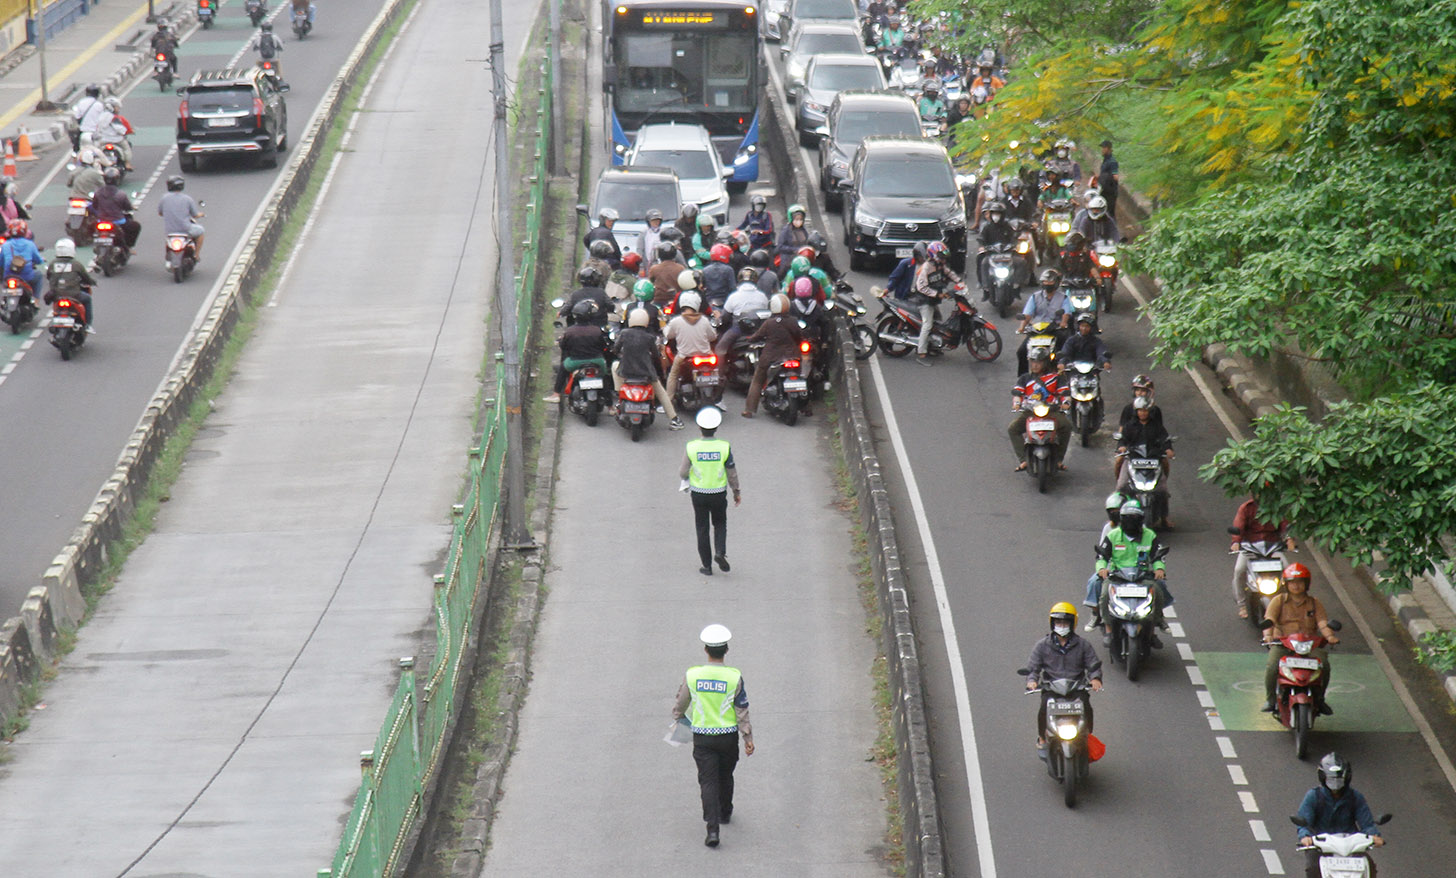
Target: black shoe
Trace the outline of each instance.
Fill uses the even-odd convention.
[[[721,812],[720,817],[720,824],[727,825],[731,823],[731,818],[732,814],[731,810]]]
[[[1151,637],[1151,646],[1155,649],[1164,649],[1164,644],[1156,634]]]
[[[719,844],[719,827],[710,825],[708,828],[704,843],[708,847],[716,848]]]
[[[1272,713],[1276,713],[1276,707],[1273,699],[1269,697],[1260,708],[1260,712]]]
[[[700,574],[707,576],[713,575],[713,571],[711,566],[704,566],[700,568]]]
[[[724,572],[729,572],[731,568],[725,554],[719,554],[714,557],[720,569]]]
[[[1333,714],[1333,710],[1322,700],[1318,705],[1318,714],[1321,715],[1328,716]]]

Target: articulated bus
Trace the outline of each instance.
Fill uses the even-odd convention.
[[[739,189],[758,178],[760,98],[767,79],[762,59],[758,0],[605,0],[604,88],[614,164],[622,164],[633,135],[642,125],[663,122],[698,124],[707,128],[723,162],[735,172],[729,182]]]

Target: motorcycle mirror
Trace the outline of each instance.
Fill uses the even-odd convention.
[[[550,302],[551,307],[559,309],[564,305],[564,299],[558,297],[554,299]]]
[[[284,82],[277,85],[277,90],[281,93],[288,92],[292,89],[289,83]]]
[[[1337,620],[1331,620],[1327,623],[1329,628],[1334,631],[1338,631],[1342,630],[1342,623]]]
[[[577,204],[575,207],[575,211],[580,215],[584,217],[590,217],[588,205],[584,204]]]
[[[1393,815],[1390,813],[1384,813],[1374,821],[1378,825],[1385,825],[1392,819]]]
[[[205,200],[200,200],[198,203],[200,208],[201,207],[205,207],[207,203]]]
[[[1016,670],[1016,673],[1021,676],[1029,676],[1030,674],[1029,669],[1023,667]]]
[[[67,162],[66,169],[73,172],[77,169],[77,164],[74,162]]]
[[[1240,535],[1241,533],[1240,528],[1229,526],[1226,532],[1232,535]]]
[[[1308,828],[1308,824],[1304,819],[1297,815],[1291,815],[1289,819],[1295,826],[1303,828]]]
[[[1266,618],[1259,622],[1258,627],[1262,630],[1267,630],[1274,627],[1274,623],[1270,620]]]

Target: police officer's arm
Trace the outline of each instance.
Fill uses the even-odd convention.
[[[735,719],[745,747],[746,754],[751,755],[754,751],[751,722],[749,712],[749,704],[744,683],[740,675],[737,689],[734,696]]]
[[[730,448],[726,461],[724,462],[725,472],[729,485],[736,498],[741,494],[736,468],[736,464]]]
[[[672,711],[672,716],[675,721],[681,720],[686,716],[686,712],[691,700],[691,691],[685,680],[680,686],[676,697]]]
[[[680,479],[686,480],[690,473],[692,461],[690,455],[685,453],[680,471]],[[730,480],[737,477],[730,472]]]

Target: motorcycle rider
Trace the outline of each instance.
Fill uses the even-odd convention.
[[[1100,612],[1101,590],[1101,577],[1094,568],[1086,584],[1086,592],[1083,605],[1092,609],[1093,614],[1083,630],[1090,631],[1101,628],[1103,624]],[[1107,496],[1104,503],[1107,519],[1103,524],[1098,538],[1094,545],[1094,556],[1096,547],[1120,521],[1120,509],[1125,502],[1137,502],[1134,498],[1128,497],[1118,491]]]
[[[29,220],[30,216],[27,207],[16,199],[17,189],[15,182],[5,182],[0,188],[0,225],[8,226],[9,222],[18,219]]]
[[[947,264],[950,250],[943,241],[933,241],[927,247],[927,260],[917,269],[914,282],[914,297],[912,301],[918,306],[921,323],[916,345],[918,363],[929,366],[928,350],[930,337],[939,318],[938,305],[940,299],[950,294],[962,280]]]
[[[655,288],[651,281],[645,279],[637,281],[632,292],[633,300],[624,304],[623,309],[624,322],[630,318],[632,312],[638,310],[645,310],[648,315],[648,322],[646,327],[655,335],[660,335],[662,328],[662,319],[661,310],[654,302]]]
[[[699,214],[697,221],[697,231],[691,239],[691,246],[693,255],[698,261],[698,265],[705,268],[711,260],[711,248],[717,241],[716,221],[711,216]]]
[[[260,33],[250,42],[249,49],[258,52],[261,58],[266,61],[274,61],[273,69],[275,79],[282,83],[276,60],[278,54],[284,51],[284,44],[280,37],[273,33],[273,24],[266,20],[260,26]]]
[[[812,376],[816,355],[822,362],[824,376],[828,374],[828,352],[834,333],[834,327],[825,306],[814,297],[813,283],[807,278],[800,278],[794,285],[790,312],[800,325],[805,339],[812,347],[801,355],[803,376]],[[811,409],[805,404],[800,413],[806,416],[812,415]]]
[[[764,292],[766,296],[771,296],[779,290],[779,276],[772,268],[772,257],[768,249],[760,248],[750,252],[747,265],[758,271],[758,275],[756,283],[760,290]]]
[[[1001,200],[1005,207],[1008,218],[1020,219],[1026,222],[1033,222],[1036,218],[1036,198],[1026,193],[1025,184],[1019,176],[1013,174],[1006,179],[1002,186],[1004,194]]]
[[[292,8],[292,16],[295,18],[306,13],[308,22],[310,27],[314,24],[316,7],[310,0],[292,0],[291,4]]]
[[[641,256],[634,251],[630,250],[623,254],[620,266],[609,274],[605,287],[608,297],[615,302],[619,302],[629,298],[636,281],[640,278]]]
[[[2,280],[13,276],[22,279],[30,286],[33,303],[41,297],[44,288],[46,263],[30,236],[28,221],[17,219],[9,223],[6,230],[8,237],[0,247],[0,266],[4,266]]]
[[[809,257],[814,268],[819,269],[825,276],[823,283],[825,294],[828,298],[833,296],[833,283],[842,279],[843,275],[834,265],[828,242],[819,231],[810,231],[808,238],[808,245],[814,252]]]
[[[1116,241],[1121,239],[1116,221],[1108,211],[1106,201],[1099,193],[1087,199],[1085,214],[1078,216],[1072,224],[1072,229],[1079,232],[1092,242],[1105,240]]]
[[[1126,459],[1128,448],[1143,444],[1150,453],[1158,453],[1163,462],[1164,482],[1164,491],[1169,491],[1166,476],[1169,472],[1174,454],[1170,435],[1162,423],[1151,419],[1151,403],[1145,396],[1133,400],[1134,420],[1122,426],[1119,432],[1116,454],[1119,459]],[[1130,480],[1131,467],[1120,466],[1116,486],[1118,490],[1125,490]],[[1170,530],[1173,526],[1172,519],[1166,518],[1163,524]]]
[[[157,213],[163,217],[165,235],[180,234],[187,234],[195,243],[195,261],[199,263],[203,247],[205,228],[196,221],[205,216],[196,201],[184,192],[186,179],[179,175],[174,175],[168,178],[167,187],[168,191],[160,200]]]
[[[1260,516],[1257,500],[1251,496],[1240,505],[1233,519],[1230,550],[1236,557],[1232,586],[1239,618],[1248,619],[1248,609],[1243,596],[1250,557],[1240,547],[1242,542],[1266,541],[1272,543],[1282,543],[1286,551],[1295,551],[1295,540],[1287,535],[1289,520],[1282,520],[1276,524],[1264,521]],[[1287,559],[1283,551],[1276,555],[1281,564],[1287,565]]]
[[[64,296],[76,299],[83,306],[85,330],[89,334],[94,334],[94,306],[91,292],[95,283],[84,266],[75,259],[76,245],[70,238],[63,237],[55,243],[55,260],[47,267],[45,276],[50,282],[50,288],[44,296],[45,304],[51,304],[57,299]]]
[[[571,307],[571,323],[557,340],[562,357],[556,368],[552,394],[544,398],[547,403],[559,403],[569,377],[576,370],[590,364],[597,365],[605,379],[603,388],[607,399],[615,399],[615,394],[607,368],[608,337],[604,327],[606,322],[597,320],[600,304],[595,299],[583,299]]]
[[[1030,335],[1025,332],[1029,324],[1044,323],[1051,324],[1055,339],[1054,348],[1059,348],[1067,336],[1070,317],[1070,307],[1064,292],[1060,290],[1061,273],[1054,268],[1046,268],[1040,275],[1038,289],[1029,297],[1023,307],[1017,332],[1025,335],[1017,351],[1018,367],[1022,373],[1028,370],[1027,351]]]
[[[1063,345],[1058,356],[1058,371],[1064,371],[1067,363],[1084,362],[1091,362],[1106,371],[1110,371],[1111,367],[1110,360],[1112,356],[1100,338],[1095,333],[1095,318],[1089,312],[1077,315],[1076,332]]]
[[[721,306],[733,291],[736,284],[735,274],[731,264],[732,249],[726,244],[713,244],[709,250],[710,260],[702,269],[703,279],[702,292],[706,301],[710,304]]]
[[[832,295],[832,284],[827,274],[813,265],[812,247],[805,247],[792,261],[781,283],[781,292],[790,293],[794,284],[800,277],[806,277],[813,281],[816,300],[823,302]]]
[[[1154,604],[1154,625],[1166,631],[1168,627],[1164,615],[1165,608],[1174,602],[1166,584],[1165,560],[1160,557],[1161,541],[1152,528],[1144,526],[1145,512],[1136,501],[1128,501],[1119,509],[1119,525],[1111,529],[1097,546],[1097,573],[1102,581],[1100,587],[1099,614],[1104,620],[1108,618],[1108,592],[1106,585],[1110,571],[1131,568],[1145,569],[1151,561],[1156,597]],[[1111,645],[1111,627],[1104,627],[1104,645]],[[1152,647],[1161,649],[1163,644],[1155,633],[1152,638]]]
[[[748,392],[745,408],[741,414],[746,418],[754,418],[763,389],[769,378],[769,372],[786,359],[790,359],[799,355],[802,331],[792,314],[788,296],[781,293],[774,296],[770,303],[771,315],[749,339],[750,343],[764,342]]]
[[[1075,630],[1077,615],[1075,607],[1064,601],[1054,604],[1049,611],[1049,633],[1034,645],[1027,667],[1029,673],[1026,686],[1027,691],[1035,691],[1043,674],[1050,679],[1079,679],[1085,674],[1090,680],[1091,691],[1100,691],[1102,687],[1102,663],[1091,643],[1078,635]],[[1043,696],[1037,717],[1036,746],[1038,750],[1045,750],[1046,700]],[[1081,694],[1087,731],[1091,733],[1093,726],[1093,713],[1088,693],[1084,690]]]
[[[1140,373],[1133,378],[1131,384],[1134,400],[1126,404],[1120,415],[1119,420],[1120,429],[1135,420],[1136,412],[1135,403],[1138,398],[1146,398],[1148,402],[1149,419],[1161,425],[1163,421],[1162,413],[1154,398],[1155,383],[1146,373]]]
[[[703,301],[698,292],[682,292],[678,299],[677,306],[678,313],[669,322],[664,333],[664,339],[674,348],[674,356],[667,380],[667,397],[674,399],[683,368],[690,369],[692,356],[705,356],[714,354],[713,345],[717,335],[716,330],[703,314]],[[675,416],[672,422],[675,429],[681,429],[683,422]]]
[[[1074,230],[1068,233],[1061,253],[1062,269],[1069,283],[1073,280],[1089,283],[1095,267],[1094,257],[1088,248],[1085,236],[1080,232]]]
[[[1029,361],[1029,370],[1020,376],[1012,390],[1013,411],[1017,413],[1008,426],[1007,433],[1019,461],[1015,471],[1024,471],[1028,466],[1024,436],[1026,420],[1034,416],[1031,401],[1041,400],[1051,408],[1046,417],[1055,423],[1056,449],[1055,462],[1059,470],[1066,470],[1063,461],[1070,441],[1071,423],[1064,410],[1068,403],[1065,387],[1061,384],[1059,376],[1049,368],[1050,358],[1040,352]]]
[[[1042,177],[1042,188],[1047,191],[1054,192],[1062,188],[1062,180],[1069,179],[1074,182],[1083,178],[1080,164],[1071,158],[1071,152],[1075,145],[1071,140],[1063,139],[1056,142],[1051,155],[1045,159]],[[1069,191],[1067,197],[1072,196]]]
[[[970,84],[971,89],[980,88],[985,88],[990,98],[1006,84],[1004,80],[994,74],[994,69],[991,65],[980,63],[977,69],[977,74]]]
[[[101,144],[110,144],[115,146],[121,156],[126,171],[134,170],[131,160],[132,150],[128,136],[136,132],[131,124],[121,113],[122,105],[120,99],[115,97],[109,97],[104,100],[101,120],[94,134],[94,139]]]
[[[781,264],[792,259],[799,249],[809,245],[809,233],[806,227],[807,209],[801,204],[791,204],[787,211],[788,223],[780,233],[775,250],[777,257],[776,264]]]
[[[909,300],[912,296],[914,279],[918,266],[928,259],[928,248],[925,242],[921,241],[914,245],[910,256],[906,257],[899,262],[889,275],[887,281],[887,289],[888,293],[898,299]]]
[[[750,246],[755,249],[766,248],[774,243],[774,225],[772,215],[767,211],[767,198],[759,193],[751,197],[750,209],[736,228],[748,232]]]
[[[657,257],[657,246],[661,240],[661,235],[664,219],[662,211],[656,208],[651,208],[646,211],[646,226],[639,240],[638,247],[645,262],[644,268],[649,270],[655,264]]]
[[[1362,833],[1373,836],[1372,847],[1382,847],[1385,842],[1364,796],[1350,785],[1353,773],[1353,764],[1337,752],[1330,752],[1321,759],[1317,771],[1319,784],[1308,791],[1303,798],[1297,813],[1305,825],[1297,828],[1298,846],[1306,850],[1305,878],[1321,878],[1320,852],[1314,848],[1313,836],[1326,833]],[[1366,854],[1372,878],[1377,875],[1375,861]]]
[[[743,317],[752,315],[759,311],[769,310],[770,299],[757,285],[755,276],[749,274],[754,270],[746,267],[740,274],[738,287],[724,302],[722,309],[732,323],[718,339],[715,348],[721,362],[726,363],[731,355],[735,343],[743,335],[738,321]]]
[[[83,131],[94,131],[99,121],[98,117],[104,112],[104,104],[101,94],[101,89],[99,85],[92,83],[86,87],[84,96],[73,105],[70,110],[72,126],[73,149],[79,149],[79,134]]]
[[[618,336],[614,351],[615,358],[612,369],[615,386],[619,387],[628,379],[652,384],[656,399],[670,419],[669,428],[674,431],[683,429],[685,425],[677,414],[671,395],[664,389],[660,374],[660,361],[658,355],[658,337],[648,329],[649,316],[647,311],[635,308],[628,316],[628,323]]]
[[[900,16],[892,13],[888,18],[888,22],[881,32],[877,48],[891,51],[903,48],[906,36],[902,24]]]
[[[986,207],[986,221],[981,224],[979,233],[981,249],[977,256],[977,272],[982,292],[983,301],[989,299],[992,285],[987,267],[987,263],[991,248],[997,245],[1015,245],[1018,233],[1007,219],[1005,205],[999,201],[991,201]]]
[[[1309,592],[1311,575],[1307,567],[1297,562],[1287,566],[1283,572],[1286,591],[1272,597],[1264,618],[1273,624],[1264,630],[1263,642],[1269,646],[1264,680],[1266,699],[1261,711],[1274,713],[1279,658],[1294,654],[1280,642],[1280,638],[1295,633],[1323,637],[1329,645],[1337,644],[1340,639],[1331,627],[1323,604]],[[1334,713],[1324,700],[1331,673],[1327,650],[1321,646],[1308,654],[1319,661],[1322,671],[1315,694],[1319,713],[1325,716]]]
[[[142,225],[133,218],[135,208],[128,194],[117,186],[121,174],[117,168],[108,168],[103,173],[103,185],[95,191],[92,197],[92,210],[98,221],[113,222],[122,232],[124,244],[129,253],[134,250]]]
[[[618,212],[612,207],[602,207],[599,212],[599,225],[591,229],[584,237],[584,245],[590,252],[594,242],[601,241],[609,245],[611,254],[604,259],[611,270],[620,266],[621,250],[612,232],[612,228],[619,217]]]
[[[678,259],[680,252],[676,244],[669,240],[662,240],[657,246],[655,264],[648,270],[647,279],[654,287],[654,301],[663,304],[672,301],[680,291],[677,280],[678,276],[687,269]]]
[[[596,307],[591,314],[591,322],[598,327],[605,327],[614,305],[603,286],[604,281],[598,269],[588,265],[579,270],[577,280],[580,286],[569,294],[558,315],[567,320],[568,325],[575,325],[577,318],[576,306],[584,301],[594,302]]]
[[[939,82],[934,79],[927,79],[922,82],[922,94],[917,102],[917,106],[922,122],[944,122],[947,110],[944,99],[940,95],[941,87]]]
[[[697,231],[697,220],[699,212],[698,205],[694,202],[683,202],[680,207],[680,212],[673,224],[681,233],[684,239],[690,241]]]
[[[170,30],[166,21],[158,21],[157,30],[153,34],[150,41],[151,50],[153,54],[164,54],[170,65],[174,76],[178,69],[178,60],[176,50],[178,46],[178,39]]]

